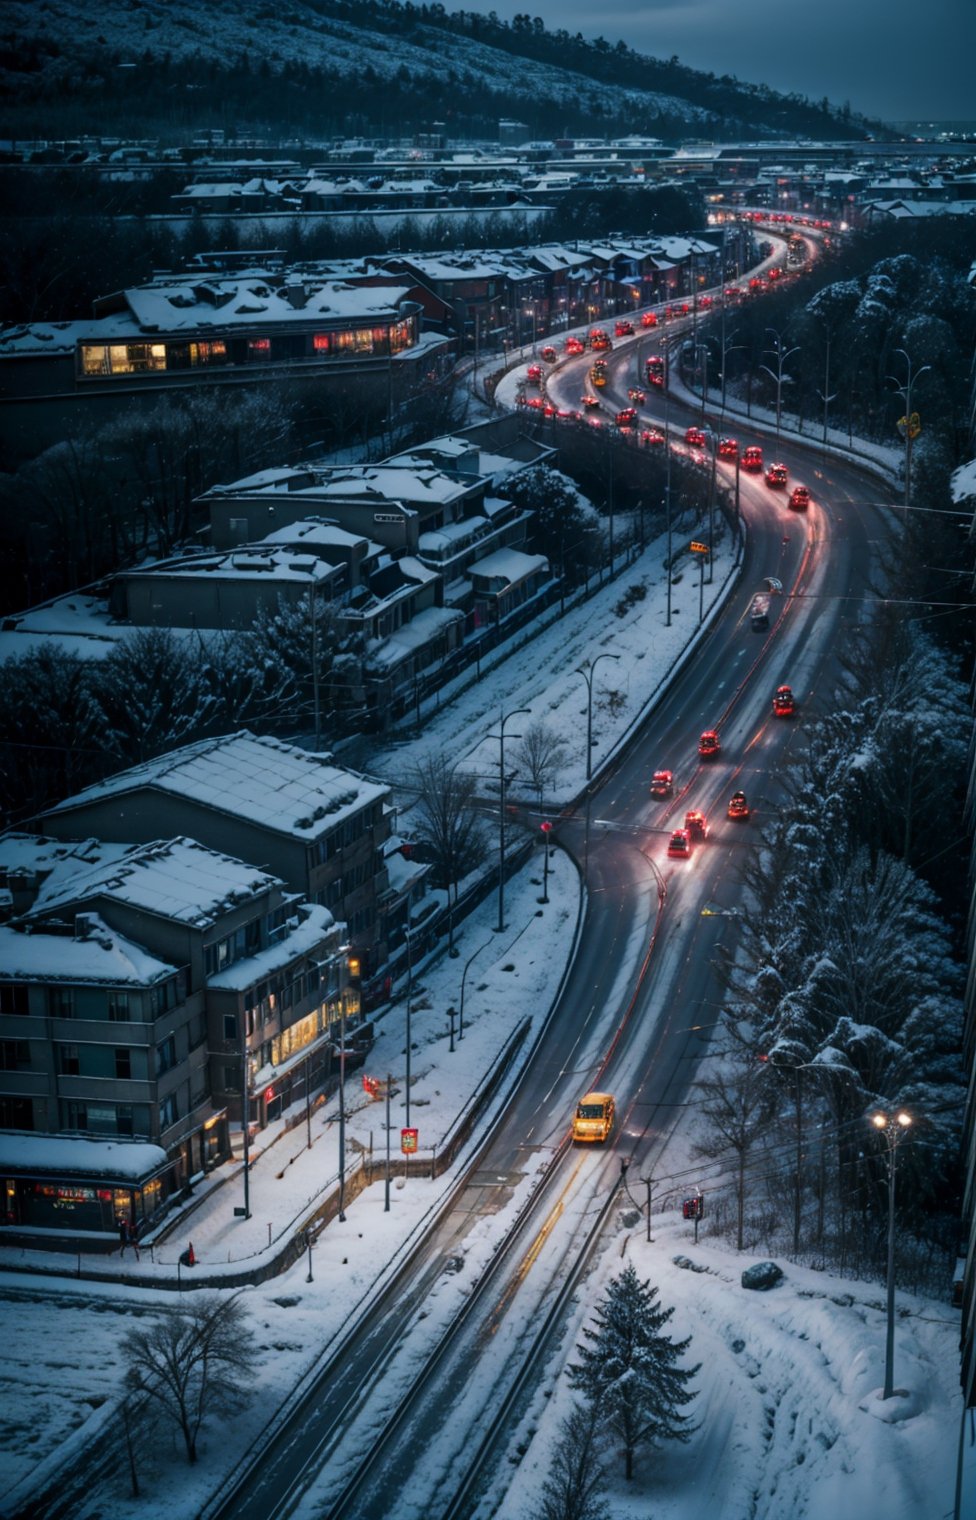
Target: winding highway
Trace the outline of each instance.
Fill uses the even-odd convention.
[[[759,441],[812,491],[809,511],[796,512],[758,476],[740,476],[741,511],[748,527],[741,578],[711,633],[616,763],[594,781],[587,806],[558,824],[559,840],[585,868],[586,908],[575,964],[503,1118],[420,1250],[362,1323],[350,1327],[342,1360],[323,1369],[277,1438],[205,1514],[255,1520],[285,1515],[440,1520],[488,1515],[512,1477],[505,1444],[531,1387],[541,1324],[557,1334],[577,1272],[630,1191],[642,1198],[645,1179],[654,1178],[655,1197],[678,1196],[683,1183],[668,1174],[668,1137],[693,1096],[692,1082],[723,1004],[716,960],[736,950],[742,864],[764,824],[782,804],[782,775],[802,738],[805,716],[827,706],[851,631],[868,614],[875,545],[884,535],[879,486],[849,464],[823,459],[817,450],[749,435],[729,424],[742,444]],[[607,1148],[576,1151],[567,1141],[570,1118],[580,1093],[597,1084],[616,1094],[619,1122]],[[637,355],[649,352],[648,337],[637,337],[611,354],[606,405],[626,406]],[[692,806],[708,815],[711,833],[687,861],[667,858],[667,838]],[[431,1294],[452,1276],[465,1285],[449,1333],[423,1329]],[[558,405],[576,406],[590,357],[560,363],[548,386]],[[466,1266],[484,1222],[501,1213],[513,1222],[489,1267]],[[768,576],[781,581],[766,633],[751,629],[748,607]],[[784,680],[793,687],[799,710],[788,722],[772,718],[772,692]],[[649,777],[662,766],[675,772],[674,796],[661,802],[649,797]],[[746,791],[753,816],[745,823],[726,820],[726,803],[737,787]],[[698,760],[697,738],[706,727],[719,731],[722,753],[707,764]],[[672,398],[668,421],[683,430],[700,412]],[[663,401],[652,393],[644,410],[649,423],[663,420]]]

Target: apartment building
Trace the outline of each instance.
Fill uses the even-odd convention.
[[[273,875],[183,836],[116,848],[92,841],[60,850],[50,837],[20,835],[0,838],[0,866],[9,896],[9,917],[0,927],[0,1170],[5,1192],[5,1223],[16,1228],[111,1234],[121,1216],[141,1224],[155,1217],[176,1193],[230,1156],[229,1123],[263,1125],[298,1096],[310,1098],[329,1072],[341,1022],[363,1035],[357,989],[350,988],[344,928],[325,907],[308,903]]]

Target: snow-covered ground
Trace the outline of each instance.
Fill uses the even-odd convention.
[[[629,1258],[676,1310],[671,1332],[692,1337],[698,1428],[689,1445],[640,1457],[630,1486],[616,1466],[607,1481],[607,1515],[618,1520],[867,1520],[933,1520],[951,1513],[961,1408],[958,1380],[959,1315],[946,1304],[898,1293],[895,1399],[882,1403],[885,1316],[883,1286],[846,1281],[783,1261],[785,1280],[768,1294],[743,1291],[738,1278],[753,1256],[739,1256],[703,1225],[700,1244],[667,1197],[647,1244],[644,1221],[626,1209],[584,1294],[564,1351],[571,1358],[584,1319],[610,1276]],[[338,1110],[335,1098],[312,1114],[312,1147],[303,1126],[266,1130],[256,1143],[248,1222],[232,1214],[243,1198],[239,1165],[198,1194],[177,1231],[136,1262],[0,1252],[0,1332],[4,1347],[0,1432],[7,1491],[0,1513],[15,1514],[37,1481],[114,1414],[120,1383],[119,1351],[129,1328],[157,1306],[172,1308],[175,1259],[191,1238],[201,1266],[182,1275],[184,1293],[203,1277],[236,1270],[303,1223],[338,1171]],[[594,679],[595,764],[615,749],[693,642],[698,623],[698,578],[689,568],[673,592],[672,627],[665,627],[663,545],[656,543],[620,577],[425,724],[422,737],[374,756],[370,767],[395,780],[433,748],[496,775],[499,715],[526,706],[511,733],[540,716],[553,726],[571,751],[552,791],[558,799],[576,794],[585,774],[586,686],[576,669],[605,651],[622,657],[599,664]],[[254,1444],[302,1376],[323,1357],[427,1218],[452,1175],[394,1178],[388,1213],[381,1181],[359,1194],[291,1270],[243,1293],[262,1353],[253,1399],[241,1417],[205,1427],[199,1464],[191,1470],[167,1436],[139,1451],[142,1497],[130,1500],[124,1465],[75,1517],[190,1518]],[[581,901],[573,863],[555,851],[544,905],[541,842],[533,860],[506,887],[506,934],[495,934],[496,902],[491,897],[459,929],[459,956],[418,965],[413,974],[411,1120],[420,1130],[420,1152],[437,1148],[513,1031],[529,1019],[537,1032],[570,955]],[[540,1490],[569,1400],[562,1359],[555,1359],[519,1442],[525,1452],[499,1513],[506,1520],[526,1520],[538,1513]],[[499,1214],[469,1243],[464,1272],[446,1277],[425,1306],[424,1336],[451,1313],[506,1220]],[[347,1083],[349,1172],[358,1148],[385,1148],[384,1104],[367,1099],[358,1074]],[[404,1075],[403,999],[382,1015],[368,1073]],[[731,556],[724,543],[706,597],[706,613],[730,582]],[[670,1143],[670,1171],[690,1165],[691,1117]],[[465,1033],[451,1053],[447,1007],[460,1007],[463,989]],[[620,617],[614,612],[631,582],[641,579],[647,594]],[[976,1469],[967,1452],[967,1510],[976,1514]],[[96,1264],[114,1275],[105,1283],[79,1275]],[[395,1130],[404,1120],[401,1095],[391,1117]],[[609,690],[623,693],[614,712],[604,698]]]

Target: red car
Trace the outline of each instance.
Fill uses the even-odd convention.
[[[628,407],[617,412],[615,420],[617,428],[628,429],[635,427],[638,421],[638,413],[634,407]]]
[[[542,368],[540,364],[536,363],[532,363],[527,368],[526,373],[526,377],[529,382],[537,385],[541,384],[542,376]]]
[[[788,469],[783,463],[773,463],[766,470],[765,479],[767,486],[773,488],[785,488],[788,481]]]
[[[686,813],[685,824],[685,829],[693,840],[697,842],[704,842],[708,835],[708,826],[704,813],[698,810],[691,810]]]
[[[632,322],[628,319],[618,319],[615,323],[615,327],[614,331],[616,336],[628,336],[633,334],[634,330]]]
[[[742,468],[748,471],[761,472],[763,467],[763,453],[761,447],[753,445],[746,448],[742,456]]]
[[[643,314],[641,320],[641,324],[643,328],[652,328],[657,326],[658,318],[654,312],[648,311]]]
[[[642,446],[649,447],[660,446],[666,444],[666,439],[664,433],[657,429],[645,429],[640,436],[640,442]]]
[[[668,844],[667,853],[669,857],[688,858],[691,853],[691,840],[687,829],[677,829],[672,834]]]
[[[653,797],[662,798],[671,797],[673,790],[673,776],[671,770],[659,770],[654,773],[651,781],[650,792]]]
[[[646,403],[646,394],[644,390],[638,387],[633,387],[628,390],[629,399],[638,405],[642,405]]]
[[[729,819],[740,820],[749,819],[749,809],[745,793],[741,790],[733,793],[728,805],[727,814]]]
[[[685,440],[688,445],[696,447],[703,447],[705,443],[705,431],[699,427],[691,426],[686,429]]]
[[[599,406],[600,404],[598,398],[587,393],[582,396],[581,401],[584,406],[591,409]]]
[[[550,364],[556,362],[557,356],[556,349],[551,345],[546,345],[541,350],[541,359]]]
[[[797,510],[805,510],[809,507],[810,501],[810,494],[809,490],[806,486],[800,485],[794,488],[791,494],[789,504],[792,509]]]
[[[792,716],[795,711],[795,700],[791,688],[785,684],[778,687],[773,699],[773,713],[778,717]]]
[[[724,437],[720,440],[718,449],[719,457],[735,461],[738,456],[738,443],[737,439],[730,437]]]
[[[721,747],[719,737],[716,731],[710,730],[702,733],[698,746],[699,756],[704,759],[716,757],[720,753]]]
[[[575,336],[568,336],[565,342],[565,351],[568,356],[579,356],[585,352],[585,345],[581,339]]]

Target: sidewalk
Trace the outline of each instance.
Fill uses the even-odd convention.
[[[523,1024],[528,1026],[502,1091],[509,1086],[559,991],[562,975],[571,961],[582,905],[581,883],[572,860],[553,849],[548,872],[548,903],[541,903],[544,873],[541,852],[505,885],[505,933],[497,934],[497,897],[489,897],[455,932],[457,956],[451,959],[443,946],[413,972],[410,1014],[411,1040],[410,1124],[418,1130],[418,1160],[431,1163],[466,1109],[476,1101],[505,1047]],[[195,1187],[194,1196],[140,1243],[140,1253],[65,1253],[0,1245],[0,1269],[152,1287],[202,1286],[204,1281],[257,1280],[304,1248],[306,1228],[339,1187],[339,1093],[314,1104],[308,1120],[301,1102],[252,1140],[248,1181],[250,1218],[243,1218],[244,1168],[239,1155]],[[385,1171],[386,1103],[368,1096],[359,1071],[345,1082],[345,1183],[348,1214],[353,1215],[365,1157],[372,1157]],[[403,1174],[399,1131],[405,1124],[405,999],[401,997],[374,1017],[378,1034],[364,1071],[383,1083],[392,1074],[390,1156],[392,1177]],[[408,1234],[431,1210],[453,1180],[457,1162],[436,1178],[411,1176]],[[463,986],[463,1030],[456,1015],[453,1053],[447,1008],[460,1012]],[[178,1260],[192,1241],[197,1266],[188,1268]],[[398,1196],[401,1230],[407,1222]]]

